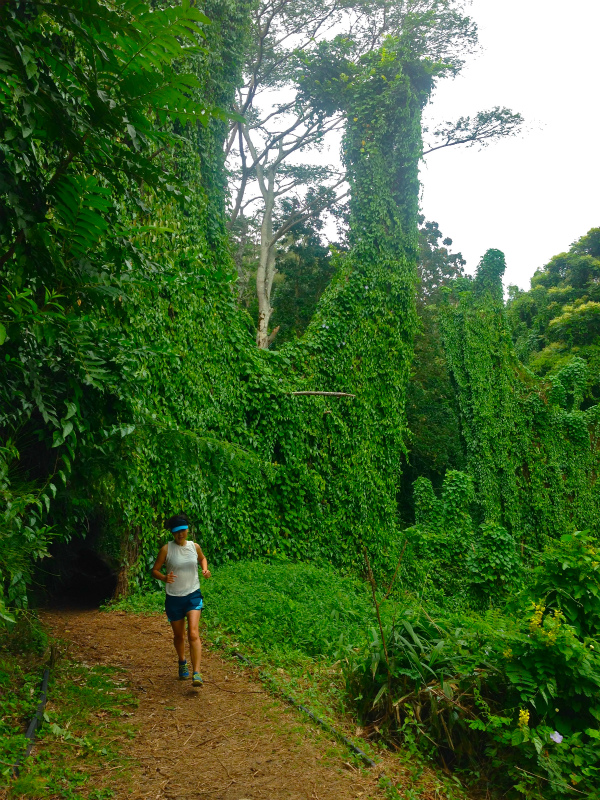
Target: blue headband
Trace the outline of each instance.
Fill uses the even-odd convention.
[[[185,525],[181,525],[172,529],[171,530],[172,533],[178,532],[183,530],[187,530],[189,526],[187,524]]]

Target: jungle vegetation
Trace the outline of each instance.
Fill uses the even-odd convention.
[[[420,115],[438,81],[458,73],[478,40],[476,27],[459,0],[281,1],[0,0],[0,547],[0,616],[9,632],[30,606],[63,590],[82,565],[68,561],[65,543],[86,543],[113,575],[115,598],[154,597],[149,568],[163,539],[163,519],[185,509],[224,582],[213,589],[224,631],[234,628],[242,586],[261,582],[265,612],[253,608],[257,640],[339,666],[344,679],[343,703],[375,736],[421,748],[476,791],[528,798],[600,797],[600,667],[598,319],[599,235],[595,228],[534,276],[531,291],[503,293],[504,255],[489,249],[472,278],[436,223],[420,218],[418,165],[424,151],[491,143],[519,130],[520,114],[497,107],[424,134]],[[341,169],[315,167],[309,154],[336,131],[341,133]],[[313,635],[308,640],[292,625],[309,607]],[[326,214],[338,220],[338,241],[331,245],[324,236]]]

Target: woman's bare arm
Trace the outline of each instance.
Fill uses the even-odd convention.
[[[200,546],[196,542],[195,544],[196,550],[198,557],[199,562],[201,567],[203,576],[207,578],[211,577],[211,573],[208,569],[208,565],[207,560]]]
[[[173,583],[176,577],[172,571],[166,575],[161,572],[161,570],[165,562],[168,550],[168,546],[164,545],[159,552],[157,559],[151,571],[153,577],[166,583]]]

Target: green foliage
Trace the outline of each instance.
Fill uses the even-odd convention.
[[[352,131],[346,150],[349,174],[354,187],[351,215],[358,233],[318,306],[302,340],[286,344],[276,352],[256,352],[248,319],[240,310],[227,279],[233,268],[225,250],[208,248],[202,238],[203,225],[219,228],[223,213],[206,212],[198,228],[197,260],[189,264],[173,259],[173,279],[141,291],[127,302],[124,324],[130,344],[138,355],[134,389],[125,398],[134,432],[122,439],[118,457],[89,468],[96,501],[103,503],[111,530],[127,531],[138,557],[129,576],[133,585],[148,582],[147,570],[161,541],[160,520],[175,509],[187,510],[212,564],[283,554],[291,559],[327,562],[349,568],[360,563],[360,543],[376,543],[377,563],[393,562],[398,545],[397,496],[406,437],[405,400],[414,325],[417,160],[420,147],[420,113],[430,81],[413,80],[418,64],[405,71],[402,51],[393,57],[388,50],[358,65],[356,93],[348,86],[344,99]],[[357,395],[353,400],[291,396],[295,390],[345,391]],[[369,88],[369,71],[378,58],[391,78]],[[354,144],[368,126],[373,129],[372,152],[367,159]],[[179,157],[187,173],[197,172],[198,156],[188,150]],[[230,444],[255,457],[245,461],[232,455]]]
[[[183,507],[190,513],[213,564],[276,553],[356,568],[361,544],[374,545],[376,566],[394,562],[398,545],[398,494],[406,443],[405,399],[416,322],[414,300],[421,111],[436,77],[456,70],[458,41],[472,32],[467,20],[452,14],[453,3],[438,3],[421,18],[411,17],[410,35],[389,39],[382,48],[363,55],[346,52],[332,84],[315,89],[316,101],[336,102],[348,120],[344,151],[352,192],[350,245],[301,342],[291,342],[275,353],[255,353],[247,317],[239,310],[231,290],[232,262],[227,251],[224,218],[223,120],[212,119],[204,129],[181,115],[179,100],[173,99],[174,119],[166,120],[158,102],[145,122],[115,138],[99,124],[91,141],[77,127],[77,152],[61,137],[56,163],[42,180],[51,212],[44,225],[70,259],[60,301],[61,347],[31,355],[55,368],[43,384],[53,416],[41,424],[36,412],[14,427],[20,469],[28,466],[30,436],[42,437],[43,470],[26,472],[27,486],[36,492],[58,468],[64,474],[40,500],[47,524],[70,536],[97,519],[106,527],[105,548],[123,559],[122,584],[144,585],[161,536],[160,519]],[[164,8],[164,21],[185,27],[180,42],[164,27],[164,45],[138,55],[140,87],[149,62],[181,91],[180,75],[191,75],[185,94],[193,93],[199,112],[230,101],[238,76],[248,6],[216,2],[205,7],[212,20],[210,45],[197,47],[197,25],[184,25],[189,6]],[[112,70],[132,41],[147,42],[147,7],[123,5],[98,22],[102,42],[106,25],[118,44],[104,57],[115,106],[103,111],[114,130],[135,90],[118,82]],[[89,59],[96,42],[75,12],[48,45],[45,10],[28,27],[49,49],[69,40],[81,93],[89,89]],[[18,241],[6,264],[11,282],[20,258],[31,275],[35,261],[30,240]],[[294,396],[292,390],[344,390],[357,396],[353,401]],[[448,47],[436,38],[437,23],[452,33]],[[202,16],[191,21],[207,28]]]
[[[452,280],[463,276],[463,269],[466,264],[461,253],[453,253],[448,249],[453,243],[449,237],[444,237],[437,222],[426,221],[424,217],[419,216],[419,283],[417,299],[418,308],[420,312],[426,307],[438,302],[441,296],[441,290],[450,284]]]
[[[473,476],[483,521],[503,526],[516,539],[535,547],[566,532],[586,527],[597,528],[599,520],[598,496],[595,479],[598,462],[596,442],[599,418],[597,405],[580,410],[586,379],[584,361],[575,360],[547,381],[540,381],[520,363],[515,352],[502,303],[501,275],[504,261],[499,251],[488,251],[474,281],[459,280],[448,294],[448,300],[442,316],[442,330],[447,361],[456,390],[460,413],[461,432],[465,442],[468,472]]]
[[[408,462],[403,473],[401,507],[406,520],[411,522],[414,518],[410,512],[413,504],[412,487],[416,479],[421,476],[429,478],[438,489],[447,470],[464,468],[464,458],[455,393],[450,379],[442,342],[439,320],[440,308],[444,288],[462,274],[465,262],[460,253],[451,253],[452,240],[443,236],[437,223],[425,221],[421,216],[419,228],[419,247],[417,299],[417,310],[420,326],[415,337],[413,368],[407,391],[407,422],[410,434]]]
[[[522,564],[514,537],[504,528],[494,523],[482,523],[467,559],[467,565],[471,582],[480,585],[481,591],[486,598],[492,598],[503,595],[509,587],[518,585],[522,570]]]
[[[307,564],[268,564],[257,562],[242,562],[221,568],[212,579],[203,585],[208,611],[208,624],[234,636],[246,648],[257,648],[264,653],[276,651],[288,657],[298,654],[314,658],[325,657],[332,661],[340,650],[353,646],[365,636],[365,629],[373,613],[364,587],[355,579],[341,577],[330,568],[322,568]]]
[[[278,348],[286,342],[295,338],[301,338],[314,315],[318,301],[329,284],[334,273],[334,262],[330,248],[323,244],[319,235],[319,225],[305,223],[294,227],[278,251],[276,262],[278,273],[273,301],[275,309],[272,319],[273,326],[279,326],[276,342]]]
[[[486,252],[479,264],[473,286],[474,294],[479,297],[489,299],[493,303],[497,304],[502,302],[503,297],[502,284],[502,277],[506,268],[504,255],[500,250],[491,249]]]
[[[600,397],[600,385],[598,381],[600,361],[600,293],[597,287],[600,274],[600,228],[593,228],[571,246],[568,252],[557,255],[532,277],[530,291],[524,292],[512,287],[507,310],[507,316],[518,355],[539,376],[555,375],[574,357],[585,359],[589,367],[584,396],[586,405],[597,401]]]
[[[552,545],[544,552],[541,563],[534,572],[535,578],[533,589],[537,597],[542,597],[549,607],[560,610],[579,637],[600,637],[600,619],[598,615],[600,608],[600,552],[595,538],[584,532],[563,535],[560,540]]]
[[[130,227],[132,209],[144,206],[140,186],[160,193],[167,203],[183,197],[181,182],[158,155],[181,141],[174,129],[191,123],[205,125],[220,111],[197,97],[203,84],[195,73],[182,68],[183,60],[200,59],[207,53],[200,43],[208,18],[188,2],[161,8],[127,1],[109,5],[100,2],[22,3],[2,2],[0,45],[0,247],[0,315],[3,367],[0,395],[0,488],[3,502],[1,536],[7,559],[3,560],[0,582],[0,603],[20,607],[26,603],[25,586],[34,560],[43,556],[54,533],[47,514],[52,503],[68,482],[77,447],[110,447],[109,439],[121,428],[114,410],[131,375],[133,355],[118,323],[123,295],[158,269],[135,237],[160,234],[162,229],[151,222],[143,229]],[[78,525],[77,513],[71,515],[66,530]]]
[[[415,526],[406,531],[410,543],[409,558],[412,563],[409,572],[409,585],[414,588],[421,586],[424,593],[451,607],[464,606],[485,607],[500,601],[509,589],[519,586],[523,568],[514,537],[503,527],[494,522],[483,522],[478,526],[471,513],[478,511],[471,475],[451,470],[446,473],[439,500],[435,495],[431,482],[425,478],[419,478],[414,484],[415,504]]]
[[[37,706],[40,681],[39,670],[28,670],[11,658],[10,659],[5,651],[0,659],[0,689],[2,696],[2,715],[0,723],[0,785],[6,781],[10,774],[12,765],[21,755],[24,751],[28,741],[25,736],[25,732],[28,721],[33,715]]]
[[[485,613],[451,612],[416,602],[408,596],[390,613],[383,613],[383,628],[372,630],[370,641],[349,657],[346,670],[349,693],[365,724],[388,731],[389,735],[416,742],[457,771],[467,783],[477,783],[479,790],[502,789],[509,797],[546,798],[551,799],[574,796],[573,788],[591,798],[597,798],[600,769],[597,742],[600,735],[600,659],[598,640],[569,625],[563,612],[535,600],[535,591],[562,571],[560,548],[554,546],[545,552],[531,589],[514,595],[508,611],[491,610]],[[579,536],[566,538],[561,547],[570,549],[569,569],[589,570],[589,550],[597,547],[597,540]],[[595,619],[598,612],[597,596],[590,592],[590,610]],[[553,596],[553,603],[567,582],[565,575]],[[597,588],[597,582],[591,574],[585,584]]]

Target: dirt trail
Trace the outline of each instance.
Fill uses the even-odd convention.
[[[111,779],[110,786],[119,798],[134,800],[205,800],[340,800],[381,797],[376,774],[362,774],[349,764],[346,751],[294,709],[270,695],[264,687],[205,647],[202,668],[205,686],[195,690],[189,681],[179,681],[176,676],[176,659],[166,618],[94,611],[56,611],[44,613],[44,619],[58,637],[70,641],[73,655],[84,662],[123,666],[129,673],[131,684],[140,702],[131,720],[140,730],[135,740],[123,743],[122,753],[132,759],[129,774]]]

